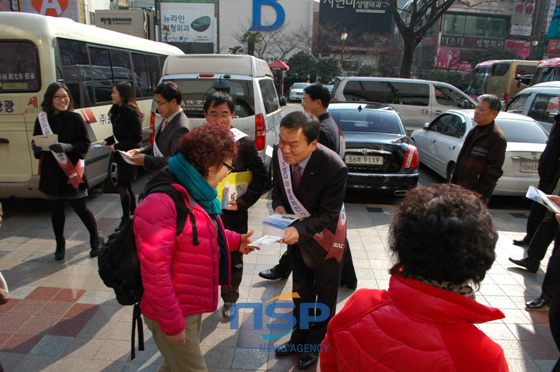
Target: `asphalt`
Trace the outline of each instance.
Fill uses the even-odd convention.
[[[89,258],[89,235],[80,220],[68,206],[65,232],[67,243],[66,259],[61,262],[54,260],[55,243],[47,204],[42,200],[29,200],[16,203],[8,201],[5,206],[5,219],[0,229],[0,268],[9,285],[12,298],[9,303],[0,307],[0,361],[6,371],[155,371],[162,360],[149,331],[145,332],[146,351],[137,351],[135,360],[130,360],[131,307],[120,306],[114,298],[112,290],[104,286],[97,273],[97,260]],[[503,347],[511,371],[550,371],[559,355],[549,330],[547,309],[531,311],[525,309],[525,302],[538,296],[550,251],[535,275],[515,266],[508,261],[508,257],[523,257],[524,250],[512,244],[512,239],[522,239],[528,213],[526,209],[507,209],[493,208],[490,213],[499,231],[497,259],[476,294],[477,301],[501,309],[507,318],[478,326],[488,335]],[[248,306],[241,311],[240,327],[233,327],[221,317],[221,301],[218,310],[204,315],[201,343],[209,371],[287,371],[296,369],[298,356],[277,357],[269,346],[283,342],[287,336],[269,340],[264,339],[271,332],[265,327],[272,319],[264,318],[262,328],[255,324],[255,316]],[[387,288],[392,260],[387,243],[388,227],[396,205],[392,200],[385,203],[365,204],[350,202],[346,204],[349,228],[348,235],[358,279],[358,288]],[[246,256],[239,303],[259,305],[281,294],[291,293],[291,280],[268,281],[260,278],[257,273],[275,264],[285,248],[278,243]],[[91,193],[86,202],[97,219],[100,231],[107,236],[119,224],[121,211],[118,194]],[[260,237],[263,229],[261,222],[271,212],[270,201],[266,194],[250,210],[250,228],[255,230],[255,237]],[[353,291],[341,286],[338,297],[338,310],[342,307]]]

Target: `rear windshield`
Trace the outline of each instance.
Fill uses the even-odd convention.
[[[19,41],[0,41],[0,93],[33,92],[38,92],[41,86],[40,67],[37,49],[31,42]]]
[[[207,96],[216,89],[213,88],[214,79],[192,78],[194,79],[179,79],[173,80],[178,86],[182,94],[183,101],[182,107],[188,117],[197,118],[204,118],[203,110],[204,102]],[[230,88],[229,93],[233,98],[235,105],[235,116],[241,118],[251,116],[255,114],[255,101],[252,80],[241,80],[229,79]]]
[[[404,134],[404,128],[394,113],[390,114],[384,111],[379,110],[363,110],[359,111],[357,110],[334,110],[330,111],[330,114],[343,132],[353,131],[354,132],[374,132],[385,133]]]
[[[542,128],[537,124],[530,122],[515,120],[498,120],[497,123],[504,134],[508,142],[538,143],[546,144],[548,137]]]
[[[395,104],[423,106],[429,106],[429,85],[424,83],[414,83],[400,82],[380,81],[352,80],[347,83],[343,91],[344,98],[348,101],[365,101]]]

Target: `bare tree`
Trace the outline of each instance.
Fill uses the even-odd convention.
[[[414,51],[427,32],[444,14],[455,2],[455,0],[412,0],[407,3],[403,9],[399,9],[397,5],[397,0],[386,0],[392,10],[393,18],[403,40],[403,46],[402,59],[400,71],[400,77],[410,77],[412,68]]]

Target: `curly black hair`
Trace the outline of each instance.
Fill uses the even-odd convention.
[[[470,282],[477,285],[484,279],[486,272],[492,265],[496,257],[495,250],[498,234],[486,207],[474,193],[456,185],[436,184],[411,190],[398,207],[391,223],[389,235],[390,248],[398,259],[397,264],[390,270],[391,274],[401,274],[406,277],[420,277],[440,281],[446,281],[459,285]]]

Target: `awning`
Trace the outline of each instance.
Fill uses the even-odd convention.
[[[289,66],[280,60],[278,59],[268,65],[272,69],[279,69],[284,71],[288,71],[289,70]]]

